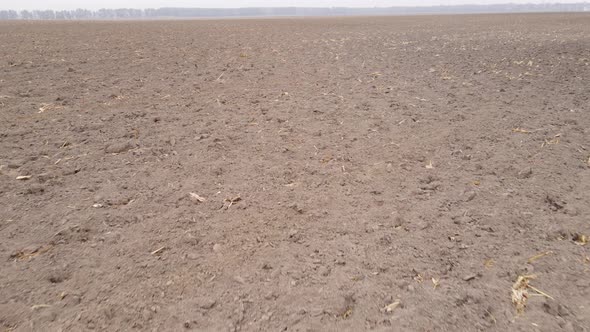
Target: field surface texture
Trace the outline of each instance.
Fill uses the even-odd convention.
[[[128,22],[0,22],[0,330],[33,331],[125,330],[278,331],[562,331],[589,331],[590,319],[590,154],[590,15],[579,14],[503,15]]]

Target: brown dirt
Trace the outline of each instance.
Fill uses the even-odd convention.
[[[436,330],[587,331],[590,324],[590,255],[581,235],[590,235],[590,14],[458,16],[150,22],[43,23],[13,22],[0,25],[0,329],[9,330],[265,330],[280,331]],[[554,298],[539,296],[531,288],[526,308],[520,317],[511,301],[511,288],[520,275],[532,275],[530,284]],[[529,262],[529,258],[545,252],[551,253]]]

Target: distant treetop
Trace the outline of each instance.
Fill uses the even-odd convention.
[[[122,8],[118,9],[102,9],[94,11],[84,9],[68,10],[36,10],[28,11],[0,10],[0,20],[95,20],[128,19],[184,18],[215,17],[259,17],[282,16],[336,16],[359,15],[392,15],[415,14],[447,14],[470,13],[499,13],[522,12],[590,12],[590,2],[565,4],[561,3],[476,5],[437,6],[423,7],[398,7],[376,8],[348,8],[342,7],[320,8],[286,7],[264,8],[177,8],[139,9]]]

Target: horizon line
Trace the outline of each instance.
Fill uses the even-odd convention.
[[[196,7],[174,6],[152,7],[104,7],[92,9],[82,7],[70,8],[37,8],[33,9],[11,8],[0,8],[1,11],[11,10],[16,11],[30,11],[51,10],[58,11],[87,10],[91,11],[106,10],[129,9],[137,10],[156,9],[203,9],[212,10],[210,9],[223,10],[250,9],[281,9],[285,8],[316,9],[380,9],[403,8],[427,8],[450,7],[462,7],[466,6],[479,7],[502,6],[524,6],[537,5],[552,6],[575,5],[590,5],[590,1],[575,1],[571,2],[529,2],[523,3],[507,2],[503,2],[484,4],[470,3],[460,4],[416,5],[379,6],[292,6],[257,6],[235,7]]]

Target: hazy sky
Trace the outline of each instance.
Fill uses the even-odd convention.
[[[578,2],[583,0],[459,0],[424,0],[420,1],[402,0],[83,0],[0,0],[0,9],[70,9],[83,8],[88,9],[111,8],[141,8],[178,7],[248,7],[273,7],[288,6],[311,7],[373,7],[402,6],[435,5],[478,4],[507,3],[535,3]]]

